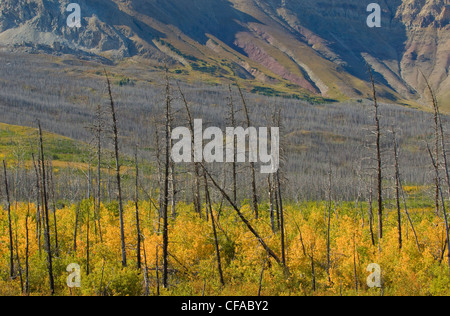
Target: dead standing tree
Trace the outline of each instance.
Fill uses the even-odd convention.
[[[200,218],[202,217],[201,197],[200,188],[200,179],[201,181],[200,172],[200,165],[197,161],[196,163],[194,157],[194,152],[191,152],[193,162],[194,160],[194,181],[193,198],[195,211],[199,214]],[[188,121],[189,128],[191,135],[191,144],[194,149],[195,147],[195,142],[194,138],[195,133],[194,128],[194,120],[192,116],[188,102],[181,88],[177,82],[179,94],[180,93],[186,112]]]
[[[5,189],[6,193],[7,203],[8,223],[9,235],[9,239],[10,261],[10,277],[14,279],[14,259],[13,238],[12,228],[11,215],[11,204],[9,190],[7,175],[7,165],[5,160],[3,160],[4,178]]]
[[[208,181],[205,173],[203,173],[204,177],[206,202],[207,212],[209,211],[210,216],[213,229],[214,241],[215,248],[216,252],[218,268],[219,273],[220,281],[223,287],[225,285],[222,267],[221,260],[220,251],[217,233],[215,219],[212,208],[212,204],[208,183]]]
[[[271,180],[273,176],[272,175],[268,175],[267,179],[268,185],[269,204],[270,214],[270,219],[272,231],[275,235],[277,228],[275,224],[274,204],[274,190],[273,185]]]
[[[41,253],[41,239],[42,231],[41,210],[41,193],[40,178],[40,174],[38,168],[38,166],[34,155],[32,152],[32,156],[33,166],[35,171],[36,181],[36,238],[38,243],[39,253],[40,255]]]
[[[371,176],[370,180],[368,192],[368,201],[369,229],[370,229],[372,245],[374,246],[376,245],[375,240],[373,225],[374,220],[373,207],[373,179]]]
[[[53,178],[53,165],[51,161],[47,161],[47,169],[50,189],[52,202],[52,209],[54,225],[54,230],[55,252],[55,256],[59,258],[59,251],[58,234],[57,215],[56,217],[57,209],[56,205],[55,188],[54,189],[55,185]]]
[[[376,142],[376,151],[377,173],[377,183],[378,205],[378,230],[380,242],[383,237],[383,206],[382,177],[382,170],[381,147],[381,132],[379,112],[379,105],[377,99],[376,88],[374,79],[372,71],[368,65],[369,73],[372,87],[374,106],[374,111]]]
[[[286,257],[285,236],[286,232],[285,229],[283,201],[282,190],[282,177],[280,169],[281,168],[281,164],[285,159],[284,153],[282,145],[278,144],[279,148],[279,157],[277,157],[278,161],[278,167],[276,171],[272,173],[268,180],[269,186],[269,193],[271,213],[271,221],[272,229],[274,233],[276,232],[274,220],[273,207],[273,194],[275,199],[277,218],[277,226],[280,231],[280,238],[283,265],[287,266],[286,265]],[[279,109],[274,111],[272,118],[274,126],[280,129],[282,128],[282,122],[281,109]],[[273,181],[271,185],[270,178],[272,175]]]
[[[92,128],[95,134],[97,161],[97,178],[96,211],[96,215],[95,215],[97,223],[100,240],[100,242],[103,242],[103,238],[101,224],[101,217],[100,212],[102,195],[101,194],[101,186],[102,182],[101,177],[101,171],[102,161],[101,163],[102,155],[102,135],[105,128],[105,123],[103,119],[104,112],[100,103],[97,103],[96,111],[95,115],[96,119],[94,124]]]
[[[53,269],[52,254],[50,238],[49,217],[48,203],[47,190],[47,185],[45,167],[45,159],[43,141],[43,136],[41,126],[39,121],[38,123],[39,136],[40,152],[40,167],[41,181],[42,191],[41,189],[43,204],[43,214],[45,218],[43,222],[46,247],[47,255],[47,262],[49,277],[49,283],[52,296],[55,294],[55,289],[53,273]]]
[[[258,204],[258,200],[256,182],[256,175],[254,157],[249,157],[250,163],[251,172],[252,196],[253,212],[254,210],[255,218],[258,219],[259,217]],[[250,130],[251,124],[251,123],[248,109],[246,101],[243,93],[242,90],[238,84],[237,88],[238,87],[239,92],[242,102],[246,119],[247,126]]]
[[[168,235],[168,215],[169,193],[169,178],[171,158],[170,148],[171,140],[171,104],[172,100],[170,87],[170,83],[168,75],[168,71],[166,68],[166,85],[165,116],[165,150],[164,177],[164,181],[162,205],[159,207],[162,213],[163,221],[163,284],[164,288],[168,289],[168,242],[169,244]]]
[[[331,238],[330,234],[331,230],[331,219],[332,201],[333,203],[332,196],[332,171],[331,162],[330,160],[329,167],[329,178],[328,197],[328,201],[327,232],[327,274],[329,283],[331,283],[331,277],[330,273],[331,265]]]
[[[23,273],[23,269],[21,265],[21,262],[19,252],[18,232],[18,218],[16,218],[15,221],[15,248],[16,256],[17,268],[19,275],[20,282],[21,288],[21,292],[24,293],[24,286]]]
[[[439,212],[440,208],[439,207],[440,187],[439,170],[440,166],[440,162],[439,155],[440,157],[439,143],[440,137],[439,128],[439,124],[440,116],[439,109],[435,100],[433,92],[430,85],[426,79],[429,90],[433,98],[434,121],[435,147],[435,155],[436,159],[435,161],[436,165],[434,166],[435,176],[435,213],[439,218]],[[422,74],[424,78],[426,77]]]
[[[137,243],[136,248],[137,252],[136,257],[137,255],[137,266],[138,270],[141,270],[141,239],[142,241],[141,234],[140,226],[139,207],[139,174],[138,153],[138,148],[136,144],[135,153],[135,201],[136,221],[137,239]]]
[[[403,188],[400,169],[400,165],[398,156],[399,148],[394,132],[394,149],[395,157],[394,155],[395,163],[396,191],[397,189],[396,193],[398,214],[399,238],[399,246],[402,250],[402,230],[401,221],[400,202],[400,198],[399,194],[401,193],[402,198],[404,205],[404,209],[413,232],[415,239],[419,252],[421,252],[421,250],[417,234],[411,217],[408,211],[405,195]]]
[[[436,120],[438,124],[438,132],[440,133],[440,137],[442,153],[443,163],[444,167],[449,199],[450,197],[450,174],[446,150],[446,146],[444,130],[439,105],[433,90],[429,82],[422,73],[428,89],[432,99],[432,102]],[[450,274],[450,232],[448,220],[448,216],[445,205],[445,201],[443,197],[440,177],[438,175],[438,186],[440,193],[446,231],[448,261],[449,269]],[[433,161],[433,166],[439,175],[438,163],[439,157],[435,157],[434,160],[432,156],[431,151],[428,146],[429,153]]]
[[[236,111],[234,105],[232,90],[231,85],[229,85],[229,104],[230,110],[229,117],[230,127],[236,128],[237,127],[235,114],[236,116]],[[233,201],[237,206],[237,166],[236,159],[233,159],[232,166],[232,195]],[[237,157],[236,148],[236,141],[235,137],[233,137],[232,142],[233,142],[233,146],[234,156],[232,157]]]
[[[30,295],[30,285],[29,274],[30,276],[29,269],[29,243],[30,245],[29,238],[29,232],[28,223],[30,215],[30,205],[28,202],[28,208],[25,220],[26,243],[25,256],[25,295],[28,296]]]
[[[124,221],[123,215],[124,211],[122,197],[121,179],[120,168],[119,152],[118,135],[118,131],[116,115],[115,105],[111,89],[111,84],[107,73],[105,69],[105,74],[107,82],[108,93],[110,102],[111,115],[112,119],[113,136],[114,142],[114,150],[116,166],[116,175],[118,192],[119,208],[119,213],[120,227],[121,237],[122,259],[122,266],[125,267],[127,266],[126,248],[125,240]]]
[[[395,183],[396,199],[397,213],[398,221],[399,247],[400,251],[402,248],[402,219],[401,215],[400,196],[400,189],[401,191],[400,185],[401,185],[400,181],[399,160],[398,146],[396,136],[396,134],[394,129],[392,129],[394,148],[395,173]]]

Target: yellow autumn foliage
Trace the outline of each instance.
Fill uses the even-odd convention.
[[[400,250],[396,211],[387,209],[383,238],[380,242],[377,236],[376,217],[371,225],[367,213],[356,212],[352,203],[340,205],[330,212],[325,203],[288,204],[285,208],[285,253],[286,267],[277,264],[231,208],[213,209],[225,285],[220,284],[212,222],[204,209],[202,216],[194,212],[192,205],[179,203],[176,210],[177,216],[169,219],[169,289],[162,288],[162,220],[154,206],[157,202],[142,201],[139,205],[142,242],[141,247],[142,270],[137,269],[137,235],[135,203],[124,204],[125,237],[128,266],[123,268],[121,262],[121,242],[117,203],[102,204],[98,213],[93,200],[87,200],[76,204],[60,206],[56,212],[57,248],[54,217],[51,211],[49,218],[55,282],[57,295],[144,295],[146,286],[154,296],[159,286],[160,295],[256,295],[261,284],[261,295],[392,295],[450,295],[450,281],[444,221],[430,209],[410,210],[418,243],[405,213],[402,218],[402,246]],[[31,295],[49,295],[47,263],[43,229],[39,229],[37,208],[34,204],[20,203],[11,209],[14,253],[14,279],[10,278],[9,226],[7,212],[0,208],[0,295],[22,295],[22,285],[26,282],[27,234],[28,227],[28,276]],[[241,210],[264,242],[282,259],[281,230],[272,231],[268,208],[261,206],[261,218],[254,220],[250,205],[244,205]],[[81,267],[81,288],[70,289],[67,285],[67,265],[75,263]],[[372,262],[381,266],[381,288],[369,288],[367,281],[372,272],[366,269]],[[145,266],[148,272],[147,280]]]

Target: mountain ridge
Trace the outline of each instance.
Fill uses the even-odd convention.
[[[101,58],[113,61],[135,58],[143,59],[156,66],[167,62],[174,73],[187,78],[226,81],[240,80],[255,92],[279,95],[296,93],[298,97],[312,97],[341,100],[370,98],[370,90],[366,63],[375,71],[380,97],[385,100],[404,104],[427,103],[429,99],[421,72],[429,79],[441,103],[450,109],[450,80],[448,73],[450,62],[450,6],[446,0],[407,0],[379,1],[382,11],[382,27],[371,29],[366,24],[368,1],[344,0],[337,2],[330,0],[315,1],[299,0],[294,1],[284,0],[117,0],[79,1],[82,15],[82,27],[73,29],[66,26],[68,0],[3,0],[0,6],[0,45],[9,48],[65,54]]]

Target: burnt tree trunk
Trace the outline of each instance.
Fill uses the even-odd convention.
[[[198,162],[195,162],[193,150],[191,154],[192,161],[194,161],[194,178],[193,199],[195,211],[199,214],[200,218],[202,217],[201,197],[200,190],[200,166]],[[191,135],[191,142],[192,148],[195,148],[194,132],[194,120],[191,113],[188,102],[180,86],[178,84],[178,89],[183,101],[184,106],[186,111],[189,128]]]
[[[379,108],[376,91],[375,83],[371,69],[369,68],[369,72],[371,80],[372,86],[375,115],[376,150],[377,172],[377,178],[378,210],[378,230],[380,242],[383,237],[383,207],[382,184],[382,169],[381,146],[381,131],[379,113]]]
[[[45,167],[45,157],[44,152],[42,131],[40,123],[38,122],[39,133],[41,161],[41,166],[42,188],[43,212],[45,216],[44,229],[45,240],[46,244],[47,258],[47,262],[49,278],[49,284],[52,296],[55,294],[55,289],[53,273],[53,269],[52,254],[50,238],[49,219],[48,201],[47,194],[47,187]]]
[[[121,177],[120,170],[121,166],[120,165],[119,155],[118,132],[116,115],[115,106],[112,94],[110,80],[105,70],[106,79],[107,79],[108,92],[110,100],[110,105],[112,120],[113,130],[114,146],[114,150],[116,166],[116,177],[118,190],[119,210],[120,229],[121,235],[122,261],[122,266],[125,267],[127,266],[126,248],[125,238],[124,223],[124,211],[122,198]]]
[[[137,244],[136,248],[137,252],[137,266],[138,270],[141,270],[141,234],[140,228],[139,207],[139,167],[138,162],[137,147],[136,145],[135,158],[135,167],[136,171],[135,178],[135,200],[136,220],[137,240]]]
[[[427,79],[424,76],[429,91],[431,95],[433,104],[433,108],[438,120],[442,152],[448,192],[450,198],[450,172],[448,166],[448,162],[446,150],[445,136],[442,121],[438,102],[434,93]],[[449,227],[448,216],[443,198],[442,198],[442,206],[443,210],[446,229],[447,244],[450,245],[450,231]],[[448,247],[448,256],[449,274],[450,272],[450,247]],[[435,168],[438,164],[437,162],[440,157],[436,157]],[[442,187],[439,184],[440,192]],[[440,195],[442,196],[442,191]]]
[[[395,131],[393,130],[394,153],[395,167],[395,183],[396,197],[397,215],[398,219],[399,249],[402,249],[402,219],[401,215],[400,196],[400,172],[399,168],[398,149],[398,145],[397,143]]]
[[[219,273],[220,281],[223,287],[225,285],[221,261],[220,250],[218,240],[214,215],[212,209],[212,203],[208,185],[208,181],[205,173],[204,172],[205,191],[207,207],[207,211],[209,211],[210,216],[213,229],[214,240],[217,259],[218,269]]]
[[[233,138],[233,152],[234,158],[232,164],[232,197],[233,201],[237,206],[237,170],[236,155],[237,157],[236,148],[236,141],[234,135]],[[236,128],[236,124],[235,111],[232,93],[231,85],[229,85],[229,91],[230,97],[229,95],[230,115],[230,121],[231,127]]]
[[[11,205],[9,189],[8,183],[7,172],[7,166],[6,161],[3,160],[4,178],[5,189],[6,193],[7,203],[8,223],[9,239],[10,261],[10,277],[14,279],[14,252],[12,227],[11,216]]]
[[[255,218],[257,219],[259,218],[258,201],[256,182],[256,177],[255,164],[250,157],[251,178],[252,192],[252,201]],[[251,127],[251,123],[248,109],[245,98],[242,91],[240,87],[238,85],[238,88],[242,101],[245,114],[246,118],[247,127],[249,128]]]
[[[163,287],[167,289],[168,287],[168,220],[169,189],[170,158],[171,128],[170,129],[171,121],[171,104],[170,87],[169,78],[166,72],[166,93],[165,116],[165,156],[164,177],[163,198],[163,202],[161,207],[163,220]]]

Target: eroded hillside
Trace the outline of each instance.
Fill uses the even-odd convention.
[[[252,91],[272,95],[294,94],[301,98],[321,97],[342,100],[349,98],[363,99],[370,96],[366,63],[376,72],[380,95],[386,100],[407,104],[416,101],[426,104],[428,99],[421,71],[429,78],[442,104],[449,107],[450,81],[448,74],[450,50],[450,7],[445,0],[412,0],[378,1],[382,8],[382,28],[370,28],[366,25],[367,5],[373,1],[347,0],[337,1],[281,0],[189,0],[147,0],[79,1],[82,13],[82,28],[69,28],[66,24],[68,1],[18,0],[4,0],[0,5],[0,45],[17,50],[63,54],[74,54],[84,58],[100,58],[104,61],[115,61],[127,58],[142,59],[155,67],[166,61],[172,65],[173,72],[188,79],[216,81],[243,79]]]

